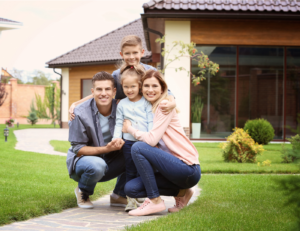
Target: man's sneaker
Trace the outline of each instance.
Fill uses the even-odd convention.
[[[140,207],[144,202],[146,198],[134,198],[136,203],[137,207]]]
[[[143,204],[138,208],[129,212],[128,214],[132,216],[142,216],[151,214],[163,211],[166,209],[163,199],[159,204],[154,204],[148,197]]]
[[[110,204],[111,206],[120,207],[126,207],[127,205],[127,199],[118,195],[113,193],[113,194],[110,195]]]
[[[180,197],[174,197],[175,199],[176,205],[175,203],[174,207],[168,209],[169,212],[172,213],[177,212],[179,211],[187,205],[191,198],[194,193],[194,190],[190,188],[191,189],[187,189],[184,196]]]
[[[77,199],[77,203],[80,208],[90,209],[95,207],[93,205],[89,198],[89,195],[86,194],[80,191],[79,192],[79,188],[78,186],[75,190],[75,194]]]
[[[128,202],[126,207],[125,210],[127,212],[128,212],[137,208],[137,206],[136,199],[134,198],[127,197],[127,202]]]

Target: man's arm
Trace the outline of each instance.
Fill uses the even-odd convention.
[[[121,139],[114,139],[114,140],[107,144],[106,146],[102,147],[97,147],[85,146],[80,149],[77,153],[77,156],[91,156],[104,154],[115,151],[120,150],[125,142]]]

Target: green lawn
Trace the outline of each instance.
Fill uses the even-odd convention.
[[[67,153],[67,152],[70,147],[71,146],[69,141],[63,141],[55,140],[51,140],[50,143],[53,147],[55,151],[66,153]]]
[[[263,167],[257,165],[257,163],[230,163],[224,162],[219,144],[220,143],[194,143],[199,153],[199,158],[201,165],[201,169],[202,173],[299,173],[300,171],[296,164],[291,164],[281,163],[281,144],[269,144],[264,146],[265,151],[262,155],[257,157],[257,162],[262,162],[268,159],[271,161],[271,166],[267,166]],[[287,147],[291,148],[291,144],[286,144]]]
[[[276,179],[282,179],[288,177],[287,175],[261,175],[253,174],[241,175],[235,174],[231,175],[228,174],[224,175],[203,175],[198,185],[202,189],[201,194],[195,202],[178,213],[172,214],[165,217],[129,228],[130,231],[143,231],[147,230],[151,231],[162,230],[240,230],[246,231],[263,230],[267,231],[290,230],[293,226],[296,219],[294,215],[292,206],[284,206],[286,199],[282,192],[277,189]],[[298,174],[294,177],[300,177]]]
[[[67,157],[48,155],[22,151],[14,149],[16,143],[16,139],[12,131],[17,128],[10,128],[10,132],[8,142],[4,142],[4,136],[2,131],[0,135],[0,193],[1,197],[0,202],[0,225],[7,224],[15,221],[19,221],[46,214],[61,211],[64,209],[76,206],[76,199],[74,194],[74,190],[77,185],[74,181],[69,178],[65,161]],[[97,185],[93,199],[106,194],[114,188],[115,180],[107,182]],[[46,128],[50,125],[21,125],[19,129],[30,128]],[[6,127],[2,124],[0,124],[0,131]]]

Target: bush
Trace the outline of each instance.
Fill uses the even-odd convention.
[[[288,149],[287,150],[283,144],[282,146],[282,156],[281,156],[283,160],[282,162],[285,163],[289,163],[296,162],[294,161],[300,160],[300,137],[298,133],[296,136],[289,138],[286,139],[291,142],[292,146],[292,150]]]
[[[256,119],[254,120],[248,120],[245,125],[244,128],[245,131],[248,131],[248,133],[254,140],[256,142],[259,144],[268,144],[274,137],[275,136],[274,129],[270,123],[267,120],[263,119]]]
[[[38,118],[35,112],[30,112],[28,117],[27,118],[28,123],[30,123],[32,125],[36,124],[38,120]]]
[[[224,161],[229,162],[248,163],[252,163],[256,162],[256,157],[257,155],[261,155],[264,150],[262,146],[254,142],[254,141],[247,132],[240,128],[235,128],[234,131],[227,139],[228,142],[224,143],[221,143],[222,152],[224,160]]]

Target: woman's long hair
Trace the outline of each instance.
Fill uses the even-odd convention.
[[[156,110],[161,101],[165,100],[165,99],[169,100],[168,93],[168,88],[167,84],[164,79],[164,76],[158,71],[151,69],[147,71],[146,70],[146,74],[142,77],[142,84],[143,84],[145,80],[151,78],[151,77],[155,77],[159,82],[159,85],[160,83],[162,89],[162,93],[160,97],[157,101],[152,104],[152,110],[154,114]],[[178,112],[177,108],[176,111]]]

